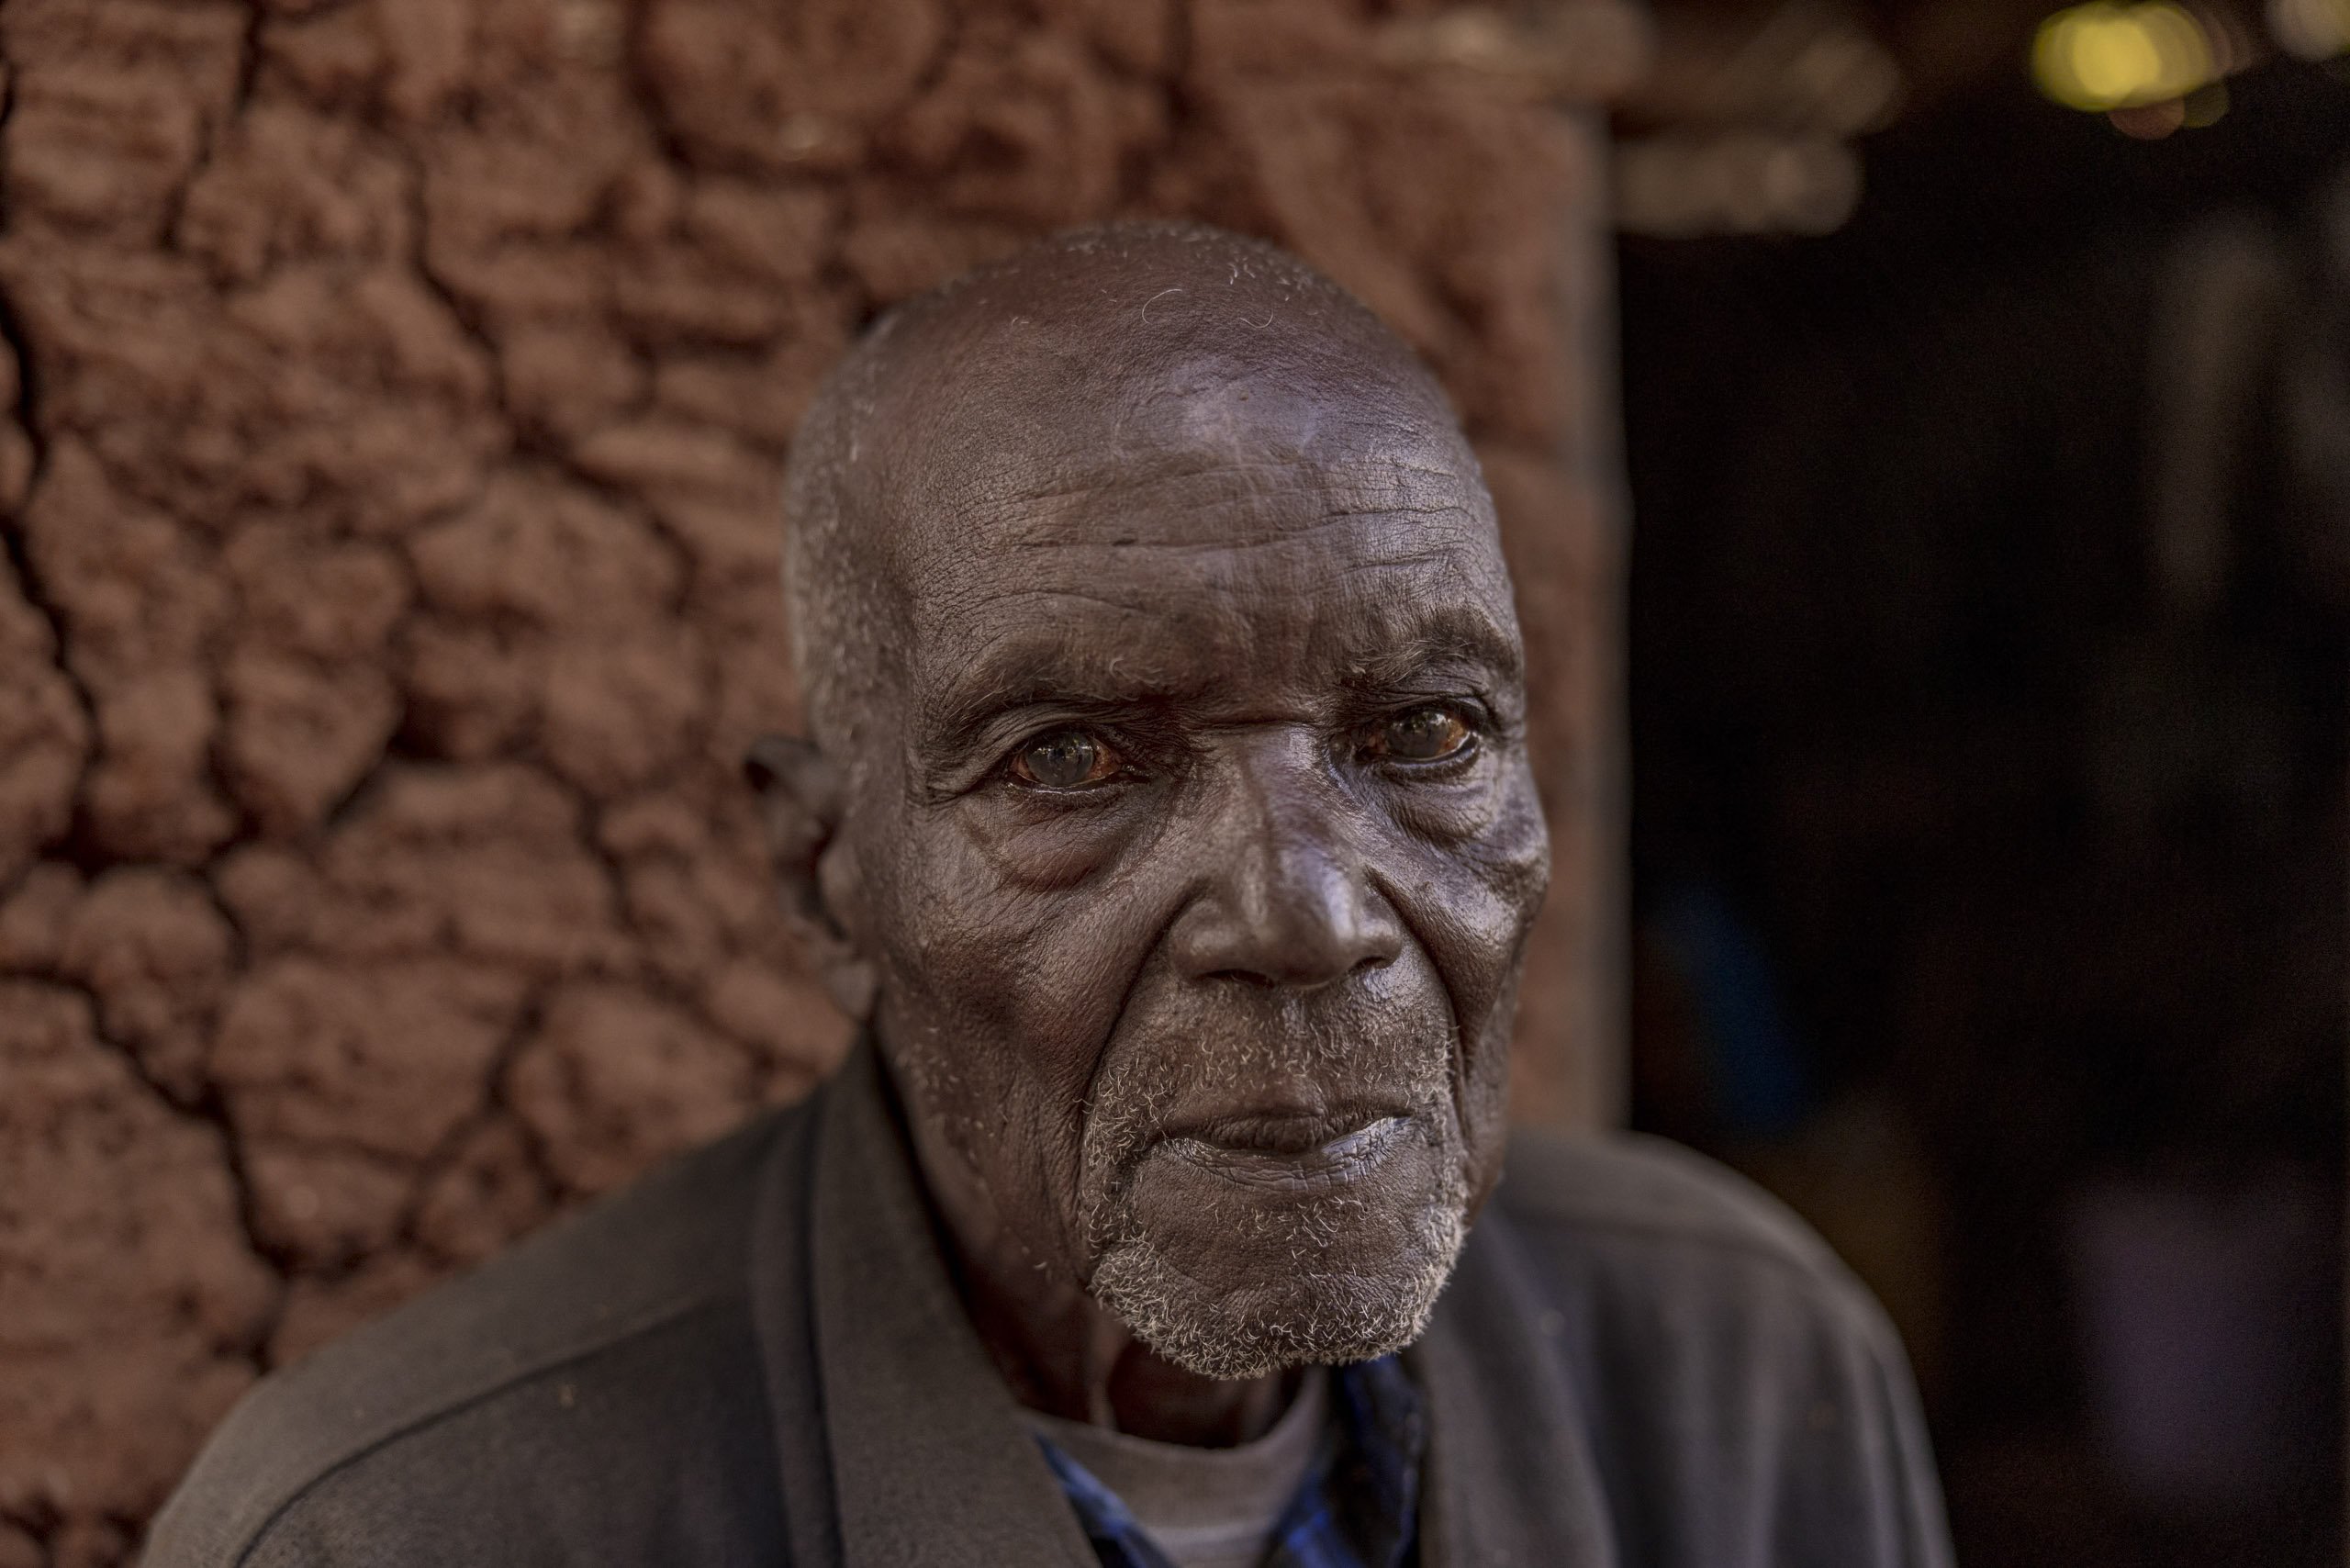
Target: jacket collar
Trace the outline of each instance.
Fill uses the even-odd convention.
[[[1572,1568],[1613,1568],[1617,1556],[1604,1488],[1587,1440],[1587,1424],[1557,1341],[1542,1326],[1560,1321],[1534,1287],[1518,1237],[1496,1204],[1481,1215],[1425,1335],[1404,1357],[1428,1402],[1430,1435],[1422,1487],[1422,1568],[1496,1568],[1500,1565],[1561,1564]]]
[[[945,1568],[991,1568],[1012,1562],[1097,1568],[1094,1555],[1043,1457],[1017,1418],[1014,1403],[971,1327],[946,1273],[902,1136],[890,1114],[878,1065],[869,1047],[858,1048],[819,1111],[811,1193],[810,1288],[842,1561],[853,1568],[919,1563]]]

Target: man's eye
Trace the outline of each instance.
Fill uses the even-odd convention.
[[[1458,756],[1467,748],[1474,736],[1470,725],[1453,709],[1431,705],[1398,714],[1383,722],[1375,732],[1371,750],[1382,760],[1416,763],[1440,761]]]
[[[1117,756],[1100,739],[1082,730],[1066,730],[1048,734],[1024,745],[1013,759],[1012,771],[1022,782],[1047,789],[1074,790],[1104,782],[1120,771]]]

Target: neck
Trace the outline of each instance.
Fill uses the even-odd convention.
[[[1297,1368],[1245,1380],[1215,1380],[1189,1372],[1154,1352],[1090,1297],[1076,1280],[1035,1254],[1005,1222],[991,1196],[934,1128],[906,1118],[911,1144],[947,1250],[953,1276],[973,1326],[1016,1400],[1031,1409],[1156,1440],[1216,1448],[1249,1441],[1273,1427],[1300,1382]]]

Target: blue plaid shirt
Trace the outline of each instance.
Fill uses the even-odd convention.
[[[1338,1422],[1324,1439],[1304,1481],[1277,1526],[1263,1568],[1400,1568],[1415,1556],[1420,1472],[1427,1437],[1419,1394],[1393,1355],[1335,1369],[1330,1386]],[[1038,1440],[1104,1568],[1172,1568],[1117,1495],[1052,1443],[1039,1436]]]

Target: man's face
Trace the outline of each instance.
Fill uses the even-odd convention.
[[[1499,1162],[1507,1035],[1520,943],[1546,884],[1548,846],[1523,750],[1519,638],[1486,499],[1459,440],[1404,398],[1335,417],[1330,397],[1213,372],[1083,429],[925,479],[895,519],[892,584],[904,623],[890,715],[878,714],[838,845],[856,867],[847,923],[880,975],[876,1025],[914,1119],[967,1168],[1028,1260],[1077,1281],[1161,1355],[1214,1378],[1383,1353],[1416,1337]]]

